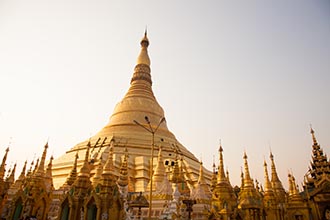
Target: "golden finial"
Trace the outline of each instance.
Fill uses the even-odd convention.
[[[247,159],[247,155],[245,150],[244,152],[243,159],[246,160]]]
[[[142,38],[141,42],[141,46],[144,47],[148,47],[149,45],[149,41],[147,35],[147,29],[145,29],[144,37]]]
[[[221,139],[219,139],[219,152],[223,152],[222,144],[221,143]]]
[[[315,133],[313,129],[311,123],[310,126],[310,131],[312,135],[313,143],[314,145],[318,145],[316,138],[314,133]]]
[[[147,35],[147,31],[145,31],[144,36],[141,41],[140,43],[141,45],[141,50],[137,60],[137,64],[144,64],[150,66],[150,60],[148,55],[148,51],[147,49],[149,45],[149,41]]]

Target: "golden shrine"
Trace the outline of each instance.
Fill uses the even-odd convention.
[[[224,158],[222,145],[219,149],[219,162],[213,165],[213,172],[207,171],[191,152],[179,142],[167,128],[164,112],[153,95],[150,64],[148,52],[149,41],[146,32],[141,42],[141,48],[128,91],[124,97],[116,106],[108,124],[95,135],[71,148],[66,154],[56,159],[50,158],[46,167],[48,143],[46,144],[39,160],[32,162],[28,170],[26,161],[19,177],[15,180],[16,164],[12,170],[6,171],[6,162],[9,149],[6,149],[0,168],[0,210],[1,218],[10,220],[31,219],[45,220],[52,219],[64,220],[153,219],[166,219],[267,220],[301,220],[330,219],[330,163],[316,139],[313,128],[311,129],[312,139],[312,159],[310,168],[305,177],[304,188],[300,191],[293,174],[288,174],[289,189],[285,190],[277,174],[274,157],[270,152],[270,174],[266,161],[259,164],[264,166],[264,180],[263,185],[250,177],[247,152],[243,154],[244,168],[241,172],[241,186],[231,186],[229,173],[224,171]]]

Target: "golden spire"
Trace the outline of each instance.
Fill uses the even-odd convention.
[[[265,160],[264,163],[264,175],[265,181],[264,186],[264,190],[266,193],[269,192],[273,192],[271,182],[270,182],[267,168],[267,164]]]
[[[312,135],[313,145],[317,146],[318,145],[314,132],[313,128],[312,130],[312,125],[311,127],[311,131],[310,131]]]
[[[254,187],[254,183],[250,176],[248,164],[246,152],[244,152],[244,157],[243,155],[244,163],[244,173],[243,186],[240,191],[239,193],[238,204],[243,209],[247,209],[252,206],[256,207],[257,205],[258,209],[260,207],[262,202],[261,198],[261,194],[259,191],[259,184],[257,180],[256,181],[256,188]]]
[[[35,166],[33,170],[33,175],[37,173],[36,172],[39,166],[39,157],[36,162]]]
[[[213,190],[215,187],[217,183],[217,179],[216,168],[214,156],[213,154],[213,166],[212,164],[213,169],[211,181],[211,189]]]
[[[27,175],[26,176],[28,177],[32,175],[32,171],[34,163],[34,161],[31,161],[30,167],[28,171],[27,170]]]
[[[77,163],[79,156],[78,157],[78,152],[77,150],[75,157],[75,159],[74,164],[69,176],[67,177],[65,185],[66,184],[70,186],[73,184],[76,179],[77,175]]]
[[[18,190],[22,185],[25,178],[25,174],[26,170],[27,161],[25,161],[24,165],[21,172],[19,176],[12,187],[10,188],[14,188]]]
[[[272,174],[271,181],[274,182],[279,180],[276,169],[274,160],[274,156],[273,156],[272,152],[270,152],[271,166]]]
[[[295,178],[294,175],[289,173],[288,175],[289,183],[289,194],[288,199],[289,207],[291,204],[299,207],[306,206],[306,202],[305,204],[304,201],[302,197],[302,195],[300,195],[298,187],[296,184]]]
[[[50,160],[47,167],[46,172],[46,176],[48,177],[52,177],[52,162],[54,158],[53,157],[52,155],[50,158]]]
[[[36,175],[40,176],[44,176],[45,172],[45,167],[44,169],[46,157],[48,145],[48,142],[47,142],[44,147],[44,149],[41,159],[39,166],[38,166],[36,171]]]
[[[244,157],[243,155],[244,163],[244,188],[252,187],[252,188],[254,187],[253,182],[253,181],[250,176],[248,164],[247,157],[248,159],[246,152],[244,152]]]
[[[203,167],[203,163],[204,162],[200,161],[200,167],[199,174],[198,183],[199,185],[204,184],[205,184],[204,173]]]
[[[223,153],[223,149],[220,143],[219,152],[219,162],[218,177],[218,182],[222,182],[226,180],[225,172],[224,169],[223,156],[222,151]]]
[[[277,173],[273,155],[271,151],[270,153],[271,165],[271,184],[276,196],[281,203],[285,202],[285,191],[281,182],[279,178]]]
[[[301,196],[299,192],[298,186],[296,184],[295,178],[293,174],[292,173],[290,174],[289,172],[289,181],[290,187],[289,192],[289,196],[291,196],[295,197],[295,200],[298,200],[296,199],[302,200]]]
[[[135,67],[133,76],[131,80],[131,84],[133,84],[133,82],[141,80],[144,82],[148,82],[148,86],[149,84],[151,87],[152,82],[150,72],[151,72],[150,67],[150,61],[149,57],[148,52],[149,41],[147,37],[147,33],[146,30],[144,36],[142,39],[140,43],[141,45],[141,50],[139,55],[137,59],[137,63]]]
[[[244,175],[242,167],[241,168],[241,176],[240,174],[241,178],[241,191],[244,187]]]
[[[49,192],[54,189],[52,175],[52,162],[54,158],[53,157],[52,155],[51,157],[46,170],[45,177],[46,188],[48,192]]]
[[[144,64],[150,66],[150,60],[149,58],[147,49],[149,45],[149,41],[147,37],[147,30],[145,30],[145,32],[144,36],[141,41],[140,43],[141,45],[141,50],[139,55],[137,59],[137,65],[140,64]]]
[[[299,194],[299,190],[296,184],[295,178],[292,174],[293,191],[294,196],[295,195]]]
[[[152,187],[153,191],[156,191],[160,189],[161,188],[161,184],[164,182],[165,174],[165,167],[163,162],[162,153],[162,148],[160,145],[158,153],[157,163],[152,179],[153,177],[153,185]],[[148,187],[148,189],[150,189],[150,185],[151,181],[150,180]]]
[[[110,145],[110,147],[107,160],[103,168],[102,179],[105,180],[109,180],[113,181],[115,180],[114,171],[113,157],[114,145],[114,140],[111,140]]]
[[[104,163],[102,159],[102,155],[99,159],[97,159],[98,155],[100,152],[100,150],[104,144],[107,138],[106,136],[103,141],[99,148],[98,152],[93,155],[91,160],[92,160],[94,164],[97,162],[96,166],[96,170],[94,175],[92,179],[92,185],[95,187],[99,184],[102,176]],[[91,151],[91,155],[101,138],[99,137],[92,149]],[[110,146],[112,144],[113,138],[112,138],[110,142]],[[105,153],[106,149],[103,153],[104,155]],[[109,152],[108,153],[109,155]]]
[[[289,196],[292,196],[293,194],[293,186],[292,177],[290,173],[288,173],[288,177],[289,187]]]
[[[3,179],[5,174],[5,169],[7,157],[9,151],[9,147],[7,147],[6,151],[1,164],[0,167],[0,179]]]
[[[199,176],[196,188],[195,187],[194,191],[192,195],[192,199],[193,198],[197,200],[200,199],[204,200],[208,200],[212,197],[212,193],[210,192],[209,187],[205,180],[204,175],[203,163],[204,162],[200,161],[200,167]]]
[[[11,172],[7,179],[7,181],[11,186],[12,182],[13,184],[15,180],[16,164],[17,165],[15,162],[14,167]]]
[[[85,154],[85,158],[82,166],[78,175],[78,177],[83,177],[81,176],[88,177],[89,179],[90,175],[90,166],[88,161],[89,157],[89,153],[91,145],[90,140],[87,144],[86,152]]]
[[[94,175],[92,179],[92,184],[95,188],[98,185],[102,175],[103,169],[104,163],[103,165],[101,158],[96,166],[96,170]]]
[[[25,162],[20,175],[18,178],[19,180],[23,180],[25,177],[25,175],[27,162],[26,160]]]

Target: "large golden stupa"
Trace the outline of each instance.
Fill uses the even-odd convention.
[[[149,180],[152,142],[152,132],[148,132],[147,129],[153,131],[157,130],[154,134],[154,158],[156,159],[160,145],[161,146],[162,157],[171,164],[171,160],[174,161],[176,157],[181,157],[184,165],[186,178],[193,184],[197,182],[200,164],[197,158],[178,141],[171,131],[167,128],[166,121],[162,120],[165,116],[164,111],[157,101],[153,93],[151,76],[150,61],[148,54],[149,41],[146,32],[141,42],[141,48],[128,91],[122,100],[116,106],[107,125],[96,134],[90,138],[78,144],[66,152],[66,154],[54,160],[53,165],[53,177],[55,189],[60,187],[65,181],[72,168],[76,153],[78,152],[80,157],[80,167],[89,141],[91,142],[91,155],[99,158],[113,139],[114,143],[114,161],[118,168],[120,159],[127,147],[129,155],[130,174],[133,184],[133,191],[146,191]],[[207,171],[205,178],[210,179],[211,173]],[[147,123],[146,118],[147,117],[150,124]],[[140,123],[140,125],[135,123],[134,121]],[[154,169],[156,164],[154,159]]]

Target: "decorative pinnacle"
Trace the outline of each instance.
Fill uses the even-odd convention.
[[[318,145],[316,138],[314,133],[315,133],[313,129],[312,130],[312,125],[310,125],[311,131],[310,131],[312,135],[313,143],[314,145]]]
[[[9,151],[9,147],[7,147],[6,152],[3,158],[2,162],[0,166],[0,179],[1,179],[3,178],[5,173],[5,169],[7,157]]]
[[[147,48],[149,45],[149,41],[147,37],[147,30],[146,28],[144,35],[144,36],[141,41],[140,43],[142,47],[143,47]]]
[[[148,55],[148,51],[147,49],[149,45],[149,41],[147,37],[147,32],[145,32],[144,36],[141,41],[140,43],[141,45],[141,50],[137,60],[137,65],[140,64],[144,64],[148,66],[150,66],[150,60]]]
[[[48,142],[47,142],[44,147],[44,151],[43,151],[39,166],[37,168],[36,172],[39,176],[43,176],[44,174],[45,169],[44,171],[44,169],[46,157],[48,146]]]
[[[87,144],[86,152],[85,154],[85,158],[82,166],[78,175],[79,176],[84,176],[89,177],[90,173],[90,169],[88,160],[89,158],[89,153],[91,145],[90,140],[89,141]]]
[[[223,182],[221,181],[225,181],[226,177],[225,179],[224,163],[223,158],[223,153],[222,155],[223,150],[220,142],[219,155],[219,161],[218,176],[218,181]]]

